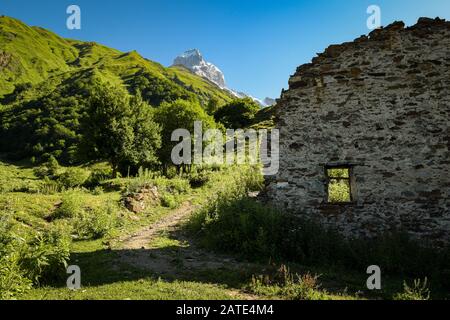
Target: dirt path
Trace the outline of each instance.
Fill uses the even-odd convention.
[[[221,270],[232,272],[238,270],[245,270],[251,266],[251,264],[239,262],[232,258],[227,256],[212,253],[201,249],[189,235],[181,228],[183,224],[197,208],[191,202],[187,201],[179,208],[170,214],[148,227],[142,229],[131,236],[126,237],[119,240],[119,250],[118,250],[120,262],[145,270],[162,277],[168,277],[172,279],[194,279],[198,276],[199,272],[208,273],[208,270],[220,271]],[[259,298],[236,289],[227,289],[227,293],[233,298],[254,300]],[[164,246],[155,246],[153,242],[161,237],[174,243],[174,245]]]
[[[154,224],[141,230],[129,237],[121,239],[123,249],[148,249],[151,242],[161,231],[170,229],[176,226],[187,219],[191,214],[195,211],[196,207],[192,206],[191,202],[187,201],[188,202],[183,203],[181,207],[177,209],[171,214],[163,218]]]

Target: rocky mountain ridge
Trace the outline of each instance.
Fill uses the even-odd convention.
[[[271,106],[275,104],[276,100],[268,97],[262,100],[251,96],[243,92],[233,90],[229,88],[226,84],[225,77],[222,71],[218,67],[204,59],[201,53],[198,49],[190,49],[181,54],[174,59],[173,66],[183,66],[188,69],[195,74],[202,77],[207,79],[215,84],[222,89],[229,91],[233,95],[238,98],[242,98],[249,97],[259,104],[263,107]]]

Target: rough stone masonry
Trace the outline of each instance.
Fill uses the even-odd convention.
[[[277,127],[280,131],[280,172],[267,182],[267,196],[274,205],[320,221],[327,226],[336,228],[348,237],[369,237],[391,230],[405,230],[417,238],[450,243],[450,152],[450,132],[449,128],[450,106],[450,23],[440,19],[421,18],[416,25],[406,28],[403,22],[396,22],[384,28],[376,30],[349,43],[331,46],[312,60],[312,63],[300,66],[289,82],[289,90],[283,92],[276,108]],[[334,204],[327,202],[326,166],[342,166],[352,168],[352,202]]]

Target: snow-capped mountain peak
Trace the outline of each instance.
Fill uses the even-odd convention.
[[[199,50],[197,49],[191,49],[186,51],[181,55],[179,56],[185,58],[187,57],[191,57],[194,56],[201,57],[201,54]]]
[[[176,57],[173,63],[174,66],[179,65],[183,66],[187,68],[192,72],[211,81],[222,89],[229,91],[230,93],[239,98],[249,97],[258,103],[263,107],[272,105],[274,100],[269,98],[264,99],[264,101],[250,96],[247,94],[233,90],[228,88],[226,84],[224,74],[218,67],[211,63],[206,61],[203,57],[201,53],[198,49],[191,49],[186,51],[182,54]]]
[[[211,81],[220,87],[225,90],[226,86],[224,75],[220,69],[213,64],[209,62],[205,61],[203,57],[198,49],[192,49],[187,51],[180,55],[174,60],[173,65],[181,65],[189,69],[196,74],[205,78]]]

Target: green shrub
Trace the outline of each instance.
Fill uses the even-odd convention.
[[[89,171],[81,168],[73,167],[69,167],[71,168],[66,169],[66,171],[60,175],[59,174],[58,181],[59,183],[66,188],[73,188],[81,186],[87,181],[90,175]]]
[[[65,219],[71,226],[74,234],[80,239],[97,239],[105,236],[112,230],[117,223],[118,219],[117,207],[112,204],[108,204],[106,208],[102,207],[96,208],[84,208],[83,205],[82,198],[75,191],[64,195],[62,202],[58,208],[53,212],[52,217],[54,219]]]
[[[208,206],[197,213],[191,221],[195,225],[202,231],[204,238],[204,244],[209,247],[225,251],[239,252],[247,257],[256,258],[260,257],[265,260],[268,257],[279,257],[277,244],[280,243],[282,217],[278,212],[262,206],[251,199],[244,198],[233,201],[227,201],[223,198],[219,198],[220,200],[213,202]]]
[[[34,172],[34,175],[39,178],[49,177],[49,172],[48,168],[44,165],[41,165],[33,169]]]
[[[3,250],[3,248],[7,247],[10,243],[16,239],[14,232],[15,221],[12,217],[12,214],[9,208],[9,211],[8,208],[4,208],[3,210],[2,208],[2,214],[0,217],[0,254]]]
[[[167,193],[163,193],[161,196],[161,205],[168,208],[173,209],[178,208],[179,206],[179,202],[177,199],[177,197],[171,194]]]
[[[435,281],[445,285],[446,270],[450,264],[450,248],[436,248],[428,247],[411,239],[403,233],[389,233],[374,239],[358,239],[358,241],[347,239],[334,230],[325,228],[314,221],[307,220],[271,209],[251,199],[223,194],[224,195],[193,215],[188,226],[194,232],[200,236],[203,244],[207,247],[223,251],[236,252],[249,259],[264,260],[272,259],[302,263],[306,265],[332,265],[355,269],[363,270],[375,262],[388,274],[403,274],[415,277],[432,276]]]
[[[178,172],[176,168],[174,167],[169,167],[168,169],[167,167],[165,174],[164,172],[164,177],[169,180],[178,177]]]
[[[318,277],[308,273],[303,275],[296,275],[287,283],[283,286],[280,293],[284,297],[288,299],[295,300],[322,300],[326,299],[326,292],[319,291],[319,286],[317,282]]]
[[[65,276],[65,269],[69,255],[70,237],[67,229],[62,225],[55,225],[48,229],[38,232],[34,231],[25,239],[17,234],[14,221],[9,215],[5,215],[0,220],[0,299],[11,299],[31,288],[32,284],[39,285]]]
[[[68,232],[62,228],[53,228],[37,235],[25,246],[21,248],[20,266],[24,270],[25,276],[35,284],[39,284],[53,280],[59,279],[65,274],[65,270],[67,266],[67,262],[70,256],[70,238]]]
[[[61,205],[52,213],[52,219],[58,219],[73,218],[79,215],[83,212],[82,200],[81,200],[80,196],[75,193],[68,193],[63,196]]]
[[[152,186],[156,186],[160,193],[169,193],[175,195],[184,194],[188,193],[191,189],[190,185],[188,180],[182,178],[178,178],[168,179],[164,177],[156,176],[144,178],[142,177],[133,178],[129,179],[126,189],[126,193],[138,193],[144,188]]]
[[[131,184],[130,180],[126,179],[116,178],[118,179],[112,179],[101,182],[100,185],[104,190],[111,191],[118,191],[123,192],[134,193],[126,190],[134,190],[135,187],[138,188],[142,185],[140,184],[136,184],[136,185],[132,187],[130,186]]]
[[[159,175],[147,169],[140,167],[138,171],[138,173],[137,177],[135,177],[127,179],[126,188],[126,193],[136,193],[140,192],[143,188],[146,188],[151,186],[155,186],[155,180],[160,177]]]
[[[102,238],[109,234],[117,224],[117,212],[115,208],[110,204],[106,209],[102,208],[98,208],[85,211],[78,214],[73,220],[72,224],[74,232],[79,239],[97,239]]]
[[[426,277],[423,282],[419,279],[414,280],[413,286],[411,288],[405,281],[403,285],[404,289],[403,293],[399,293],[394,296],[394,300],[429,300],[430,298],[430,291],[428,287],[428,280]]]
[[[0,299],[10,299],[21,293],[22,293],[31,288],[32,282],[25,277],[24,273],[19,264],[20,256],[18,247],[26,241],[15,234],[15,223],[10,212],[5,210],[0,218]]]
[[[210,177],[208,173],[204,171],[198,172],[197,171],[192,173],[188,176],[190,186],[193,188],[199,188],[203,186],[210,181]]]
[[[191,190],[189,182],[185,179],[179,178],[167,179],[157,178],[156,180],[155,178],[155,183],[159,190],[164,190],[170,193],[175,194],[185,194],[189,192]]]
[[[90,188],[94,188],[98,186],[105,181],[112,178],[112,169],[108,167],[106,168],[95,168],[91,170],[91,173],[89,177],[85,183],[86,186]]]
[[[48,177],[54,177],[58,175],[59,167],[60,169],[59,164],[55,157],[53,156],[49,156],[48,160],[44,163],[38,167],[34,169],[34,173],[37,177],[41,178]]]
[[[21,294],[31,289],[32,287],[32,281],[25,276],[18,263],[19,257],[17,253],[11,253],[7,255],[0,256],[0,300],[12,299]]]
[[[104,192],[103,187],[99,186],[96,187],[90,192],[94,195],[102,195]]]
[[[282,217],[279,213],[252,200],[247,198],[249,191],[261,190],[262,184],[261,174],[256,167],[242,167],[239,175],[235,175],[229,181],[221,181],[223,188],[221,192],[209,201],[207,205],[194,214],[187,227],[202,235],[205,246],[225,251],[239,252],[248,257],[265,259],[271,257],[278,256],[278,245],[281,235]]]
[[[320,287],[318,280],[318,276],[308,273],[301,275],[291,273],[285,265],[282,265],[278,268],[274,268],[274,266],[270,266],[268,272],[265,274],[256,276],[252,276],[252,280],[248,288],[248,290],[256,294],[272,297],[278,297],[291,300],[319,300],[326,299],[326,292],[319,291]]]
[[[47,166],[50,175],[57,175],[58,173],[59,168],[59,164],[55,157],[54,156],[50,156],[48,160],[45,165]]]
[[[38,189],[40,194],[41,193],[43,194],[50,195],[55,194],[62,191],[61,185],[57,182],[53,180],[51,180],[47,177],[44,177],[44,178],[40,185]]]
[[[114,181],[114,190],[121,190],[128,194],[136,193],[140,192],[143,188],[150,185],[148,182],[144,182],[137,179],[132,179],[128,181],[127,181],[125,190],[123,190],[123,187],[121,183],[116,183],[116,181]]]

